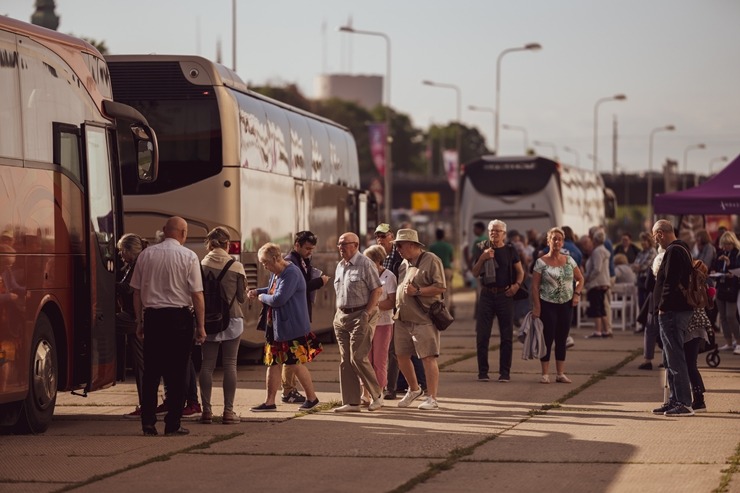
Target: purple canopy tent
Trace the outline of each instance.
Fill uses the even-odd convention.
[[[740,214],[740,156],[738,156],[720,172],[705,182],[698,186],[685,190],[671,193],[656,195],[654,201],[654,213],[659,214],[686,215],[699,215],[714,214],[719,215]]]

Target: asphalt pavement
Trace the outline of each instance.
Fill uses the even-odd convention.
[[[183,423],[192,433],[184,437],[142,437],[140,422],[121,418],[135,407],[137,398],[133,379],[83,398],[67,394],[59,395],[54,423],[43,436],[0,436],[0,492],[175,492],[191,491],[404,492],[504,491],[509,492],[740,492],[740,357],[723,351],[719,366],[710,369],[700,354],[700,366],[706,387],[707,413],[679,418],[652,415],[651,410],[663,402],[662,370],[641,371],[642,337],[630,331],[615,331],[614,339],[585,339],[590,329],[572,330],[576,345],[567,352],[566,372],[573,383],[540,384],[540,362],[521,359],[521,345],[515,342],[511,383],[495,382],[498,359],[498,336],[491,338],[491,382],[477,382],[472,291],[455,294],[458,319],[442,336],[439,411],[397,408],[397,399],[376,412],[336,414],[331,409],[339,404],[338,355],[337,345],[325,344],[323,353],[309,366],[322,404],[309,414],[299,413],[297,404],[279,404],[277,413],[251,413],[249,408],[264,401],[264,366],[240,366],[235,410],[243,420],[237,425]],[[213,399],[215,416],[221,414],[220,372],[216,373]]]

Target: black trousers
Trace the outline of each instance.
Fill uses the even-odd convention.
[[[494,317],[498,317],[500,334],[499,375],[509,376],[512,362],[513,340],[513,321],[514,305],[513,298],[506,296],[504,292],[494,293],[484,288],[481,293],[478,303],[478,308],[476,322],[476,345],[479,376],[487,375],[489,370],[488,355]]]
[[[157,420],[155,412],[157,404],[157,395],[160,379],[163,378],[167,389],[167,398],[168,412],[164,419],[165,423],[165,433],[173,432],[179,429],[185,400],[186,378],[194,336],[194,317],[189,308],[168,308],[150,309],[144,311],[144,371],[141,412],[142,426],[153,426]]]

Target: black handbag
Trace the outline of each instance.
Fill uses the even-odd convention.
[[[716,286],[717,292],[716,297],[720,300],[726,302],[735,302],[738,297],[739,288],[736,278],[731,278],[723,277],[717,282]]]
[[[430,319],[437,330],[442,331],[446,330],[452,323],[454,319],[443,302],[438,300],[432,303],[428,310],[427,310],[416,295],[414,298],[417,303],[425,314],[429,315]],[[417,260],[416,266],[418,269],[418,266],[422,257],[426,252],[422,252],[422,253]],[[444,294],[442,294],[442,300],[444,300]]]

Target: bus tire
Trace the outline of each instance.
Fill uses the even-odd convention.
[[[29,392],[24,402],[18,426],[18,430],[25,433],[44,433],[51,422],[54,411],[57,393],[58,377],[58,368],[57,349],[51,322],[45,314],[41,313],[37,321],[33,339],[29,371]]]

